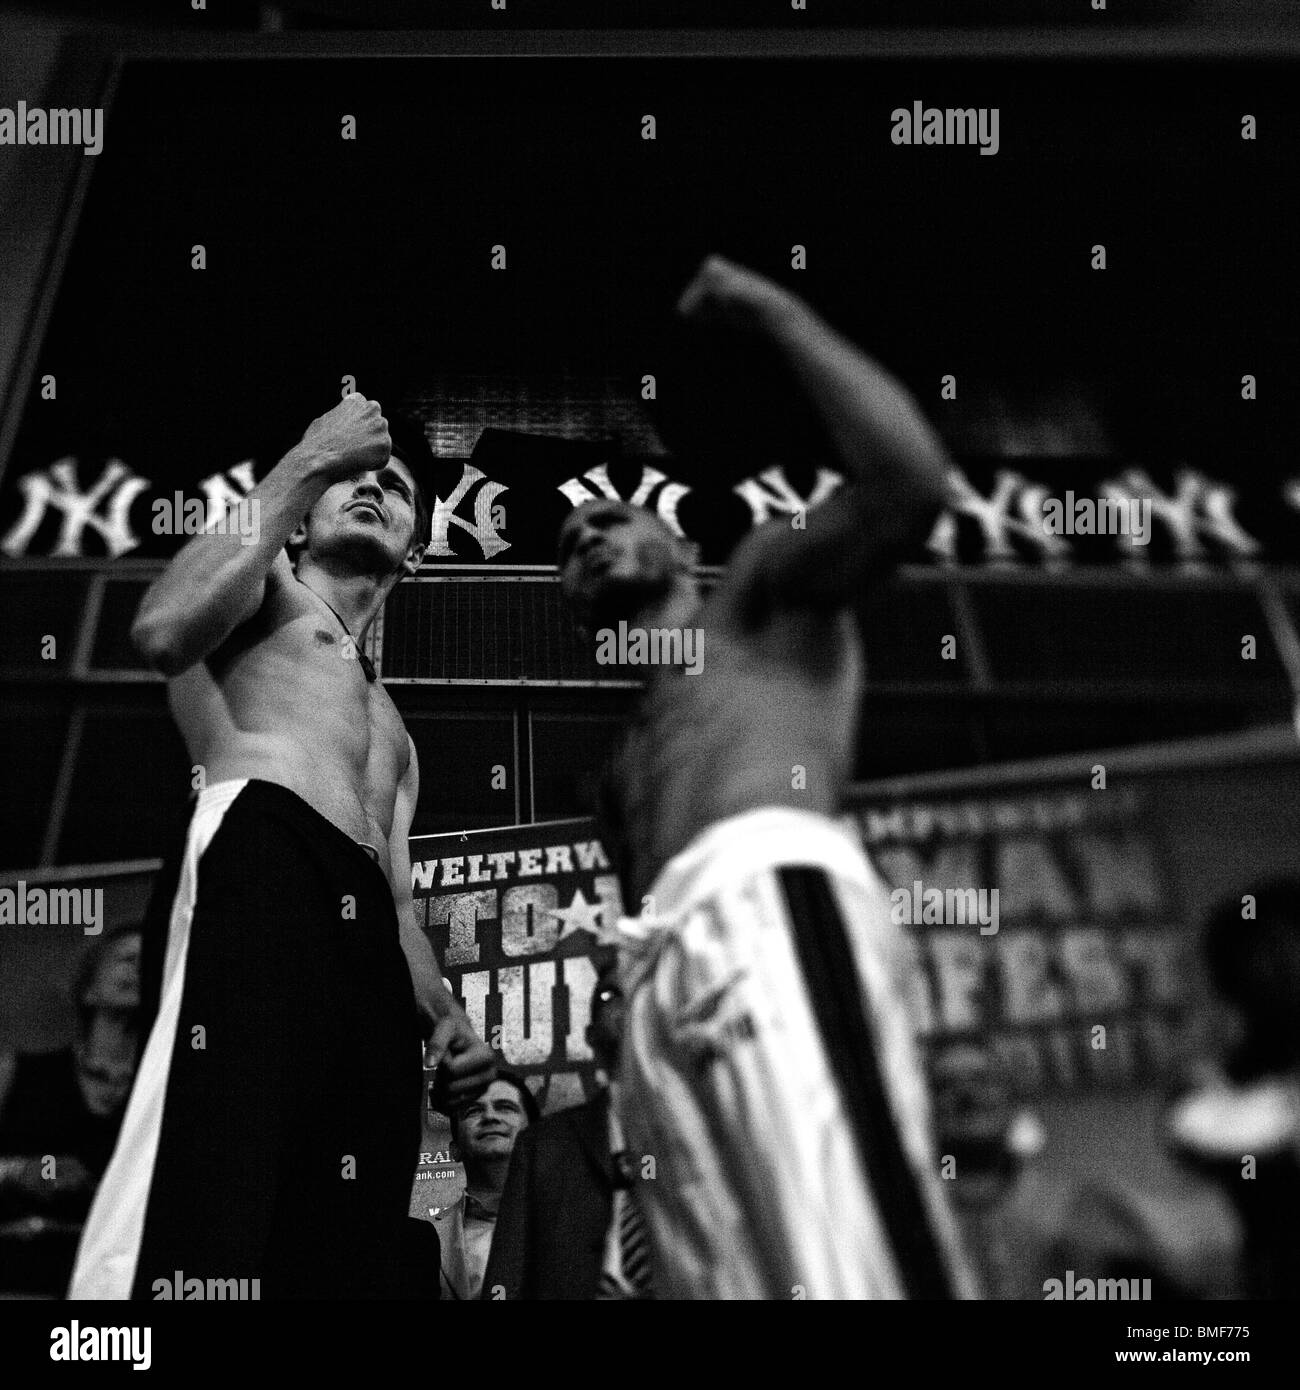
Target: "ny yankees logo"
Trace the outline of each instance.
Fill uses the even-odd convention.
[[[30,472],[17,479],[24,504],[22,514],[0,540],[0,551],[11,556],[25,555],[50,513],[61,518],[57,541],[47,553],[59,557],[94,553],[85,540],[87,532],[96,534],[105,553],[115,558],[140,544],[129,515],[137,499],[153,486],[151,479],[137,475],[121,459],[108,459],[97,478],[83,488],[79,482],[79,460],[69,454],[43,469]],[[254,461],[246,460],[198,482],[206,525],[217,525],[230,506],[238,503],[255,487]],[[185,534],[178,521],[175,534]]]
[[[432,538],[428,553],[432,557],[445,558],[454,556],[448,541],[449,525],[454,524],[473,536],[487,559],[509,548],[510,542],[503,540],[498,533],[498,518],[504,523],[504,507],[494,506],[495,499],[507,489],[506,485],[488,479],[484,473],[469,463],[464,463],[462,477],[448,499],[435,498],[432,514]],[[474,503],[474,522],[470,523],[454,513],[476,482],[482,481],[483,485],[479,490]]]
[[[691,491],[690,487],[669,480],[667,476],[653,467],[642,465],[640,481],[631,496],[624,499],[610,482],[607,464],[601,464],[583,473],[583,477],[597,488],[600,496],[610,500],[627,501],[633,506],[646,507],[654,490],[659,489],[654,508],[661,520],[678,536],[685,539],[685,534],[678,520],[677,508],[682,498]],[[571,478],[558,486],[558,490],[576,507],[598,498],[579,478]]]

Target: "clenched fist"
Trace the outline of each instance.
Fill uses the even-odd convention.
[[[772,315],[791,311],[801,306],[801,302],[789,291],[758,273],[718,255],[711,255],[701,264],[677,303],[677,312],[684,318],[703,324],[723,324],[743,331],[767,326],[764,321]]]
[[[496,1075],[497,1055],[477,1033],[462,1009],[453,1002],[451,1011],[436,1024],[425,1045],[425,1068],[435,1070],[432,1099],[435,1109],[448,1115],[456,1105],[473,1100],[489,1086]]]
[[[387,423],[377,402],[355,393],[344,397],[332,410],[314,420],[305,432],[298,449],[312,459],[319,472],[332,482],[345,480],[364,472],[382,469],[391,457],[392,446]]]
[[[810,310],[796,294],[766,277],[720,255],[710,255],[698,267],[663,326],[656,356],[659,362],[657,396],[651,409],[660,435],[686,469],[707,467],[714,479],[734,481],[754,472],[756,460],[828,462],[807,406],[778,343],[789,327],[803,322]]]

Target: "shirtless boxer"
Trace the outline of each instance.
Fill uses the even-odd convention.
[[[667,1297],[947,1298],[972,1293],[931,1147],[928,1105],[906,1013],[899,941],[890,934],[888,898],[854,838],[833,820],[854,759],[864,661],[851,607],[864,584],[925,535],[946,498],[945,452],[902,388],[789,292],[716,256],[703,265],[677,307],[700,333],[714,324],[777,351],[793,388],[790,401],[754,400],[753,411],[811,414],[837,456],[846,484],[797,527],[774,521],[755,530],[736,550],[718,587],[702,602],[693,571],[694,553],[649,512],[614,500],[584,503],[565,520],[558,543],[562,585],[582,628],[700,629],[704,636],[702,670],[656,666],[609,770],[606,812],[631,899],[644,907],[640,920],[623,924],[626,1009],[620,1103],[630,1150],[655,1157],[656,1172],[640,1191],[656,1257],[656,1288]]]
[[[377,403],[352,394],[321,418],[252,492],[260,525],[251,545],[234,529],[195,536],[147,591],[132,632],[141,651],[168,679],[169,704],[202,780],[169,925],[161,1000],[116,1148],[84,1231],[70,1292],[72,1298],[151,1298],[155,1281],[260,1279],[260,1297],[411,1297],[402,1264],[410,1189],[421,1134],[421,1037],[445,1100],[468,1099],[491,1080],[493,1056],[451,997],[412,910],[408,836],[419,787],[414,745],[359,645],[395,583],[417,569],[427,542],[429,515],[417,469],[420,446],[395,446]]]

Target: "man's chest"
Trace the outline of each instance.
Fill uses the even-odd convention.
[[[336,616],[308,594],[283,599],[249,645],[237,682],[254,686],[259,707],[290,717],[299,737],[313,743],[324,764],[340,755],[364,773],[365,787],[390,804],[397,785],[409,764],[409,745],[405,728],[390,696],[373,674],[362,648]]]
[[[840,741],[836,735],[855,720],[862,683],[863,661],[856,630],[818,622],[811,631],[794,624],[750,638],[716,637],[698,674],[676,669],[656,671],[638,700],[619,749],[626,770],[659,766],[662,773],[676,766],[694,766],[708,778],[724,770],[728,760],[752,748]]]
[[[409,766],[411,745],[403,723],[390,698],[377,681],[368,686],[363,705],[368,738],[367,776],[390,800]]]

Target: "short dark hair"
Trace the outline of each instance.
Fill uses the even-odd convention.
[[[530,1125],[536,1123],[541,1117],[540,1107],[522,1076],[515,1072],[504,1069],[498,1069],[493,1080],[504,1082],[514,1087],[519,1094],[523,1109]],[[459,1128],[464,1113],[474,1101],[466,1101],[453,1107],[453,1112],[450,1116],[452,1137],[458,1141]]]
[[[393,456],[401,460],[411,472],[416,488],[414,542],[427,544],[431,537],[432,493],[434,466],[434,457],[422,424],[408,412],[397,410],[387,414]]]

